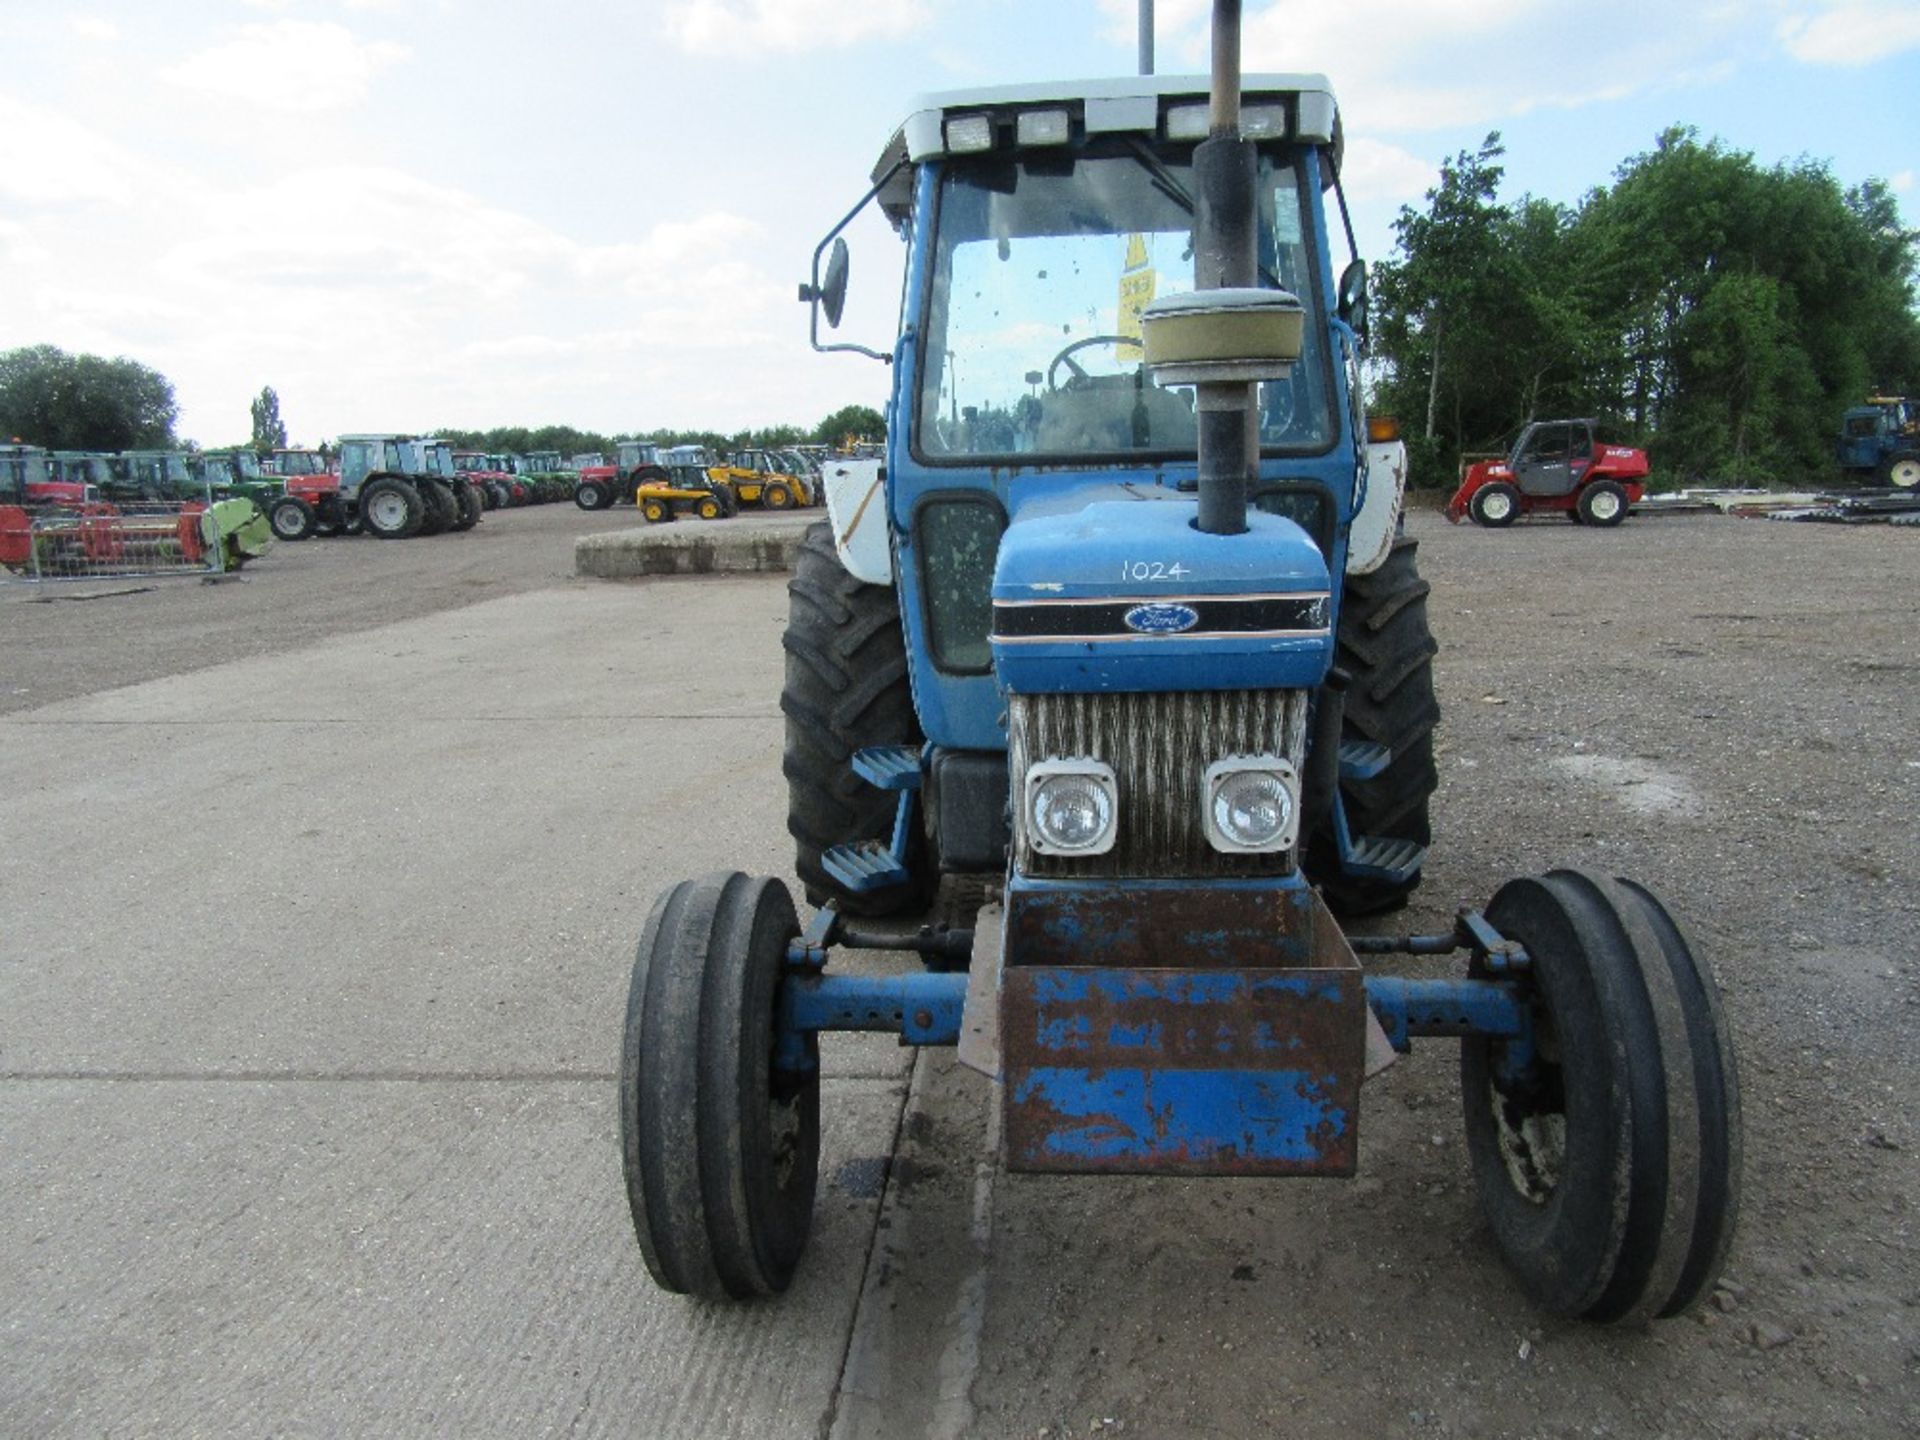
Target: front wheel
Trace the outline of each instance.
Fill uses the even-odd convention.
[[[699,501],[696,506],[696,515],[702,520],[716,520],[721,518],[721,508],[718,500],[710,496]]]
[[[285,541],[299,541],[307,539],[315,533],[318,521],[314,508],[298,496],[283,496],[274,502],[268,512],[269,525],[275,538]]]
[[[1512,525],[1520,514],[1521,506],[1519,492],[1511,485],[1504,482],[1492,482],[1475,491],[1468,505],[1468,513],[1475,523],[1488,528],[1503,528]]]
[[[1884,482],[1898,490],[1912,492],[1920,489],[1920,454],[1904,453],[1891,458],[1884,468]]]
[[[596,482],[585,482],[578,486],[574,496],[576,504],[583,510],[593,511],[605,508],[611,503],[611,493]]]
[[[741,1300],[785,1291],[808,1241],[817,1179],[820,1089],[817,1044],[809,1034],[787,1070],[777,1065],[776,1028],[787,946],[800,931],[791,895],[779,880],[722,871],[677,885],[656,901],[639,943],[630,986],[618,1083],[622,1163],[633,1223],[647,1269],[660,1287],[678,1293]]]
[[[765,508],[773,510],[784,510],[792,507],[793,501],[792,493],[786,485],[775,482],[767,485],[763,490],[762,501]]]
[[[641,514],[646,521],[653,524],[664,523],[672,518],[671,506],[666,502],[658,498],[650,497],[643,500],[640,505]]]
[[[1738,1213],[1741,1128],[1735,1060],[1715,989],[1669,914],[1649,892],[1631,882],[1562,870],[1506,883],[1487,906],[1487,918],[1503,935],[1524,947],[1531,964],[1515,981],[1533,1017],[1535,1058],[1512,1074],[1499,1065],[1506,1043],[1482,1037],[1462,1041],[1461,1082],[1469,1156],[1486,1219],[1504,1259],[1532,1300],[1554,1314],[1603,1322],[1643,1322],[1681,1314],[1711,1289],[1725,1262]]]
[[[1625,491],[1615,481],[1600,480],[1583,487],[1576,503],[1575,512],[1583,523],[1595,527],[1610,528],[1620,525],[1628,515],[1629,505]]]

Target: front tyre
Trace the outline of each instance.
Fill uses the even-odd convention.
[[[1709,1291],[1725,1263],[1737,1217],[1742,1147],[1737,1071],[1716,991],[1668,913],[1650,893],[1633,883],[1562,869],[1505,884],[1486,909],[1487,918],[1504,936],[1524,946],[1531,964],[1516,980],[1533,1014],[1536,1059],[1517,1074],[1502,1073],[1503,1041],[1471,1037],[1462,1041],[1461,1078],[1468,1150],[1484,1213],[1503,1257],[1530,1298],[1551,1313],[1601,1322],[1639,1322],[1681,1314]]]
[[[275,538],[284,541],[300,541],[311,537],[317,528],[318,518],[313,507],[298,496],[283,496],[274,501],[268,512],[269,525]]]
[[[1514,486],[1505,482],[1492,482],[1477,489],[1469,501],[1468,510],[1469,516],[1476,524],[1489,528],[1504,528],[1513,524],[1521,512],[1520,494]]]
[[[718,1298],[747,1299],[784,1292],[808,1240],[817,1178],[819,1143],[818,1045],[810,1035],[803,1044],[805,1068],[776,1068],[776,1026],[788,944],[800,931],[792,898],[779,880],[724,871],[677,885],[657,900],[639,943],[630,986],[618,1084],[622,1163],[634,1228],[649,1272],[664,1290]]]

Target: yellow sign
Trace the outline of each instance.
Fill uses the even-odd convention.
[[[1115,333],[1139,342],[1142,336],[1141,313],[1147,304],[1154,299],[1157,286],[1157,274],[1153,268],[1144,233],[1131,233],[1128,238],[1125,262],[1118,286],[1118,313]]]

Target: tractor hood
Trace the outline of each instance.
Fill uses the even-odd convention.
[[[1307,532],[1291,520],[1258,512],[1248,514],[1248,532],[1233,536],[1206,535],[1194,527],[1191,504],[1100,502],[1068,513],[1019,517],[1000,542],[993,586],[992,656],[999,681],[1011,693],[1287,689],[1317,686],[1328,672],[1332,651],[1330,578],[1325,559]]]

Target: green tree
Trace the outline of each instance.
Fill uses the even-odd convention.
[[[251,403],[252,435],[251,443],[254,450],[263,454],[287,446],[287,431],[280,414],[278,395],[271,386],[266,386]]]
[[[868,406],[855,404],[843,407],[824,418],[812,431],[812,442],[820,444],[837,445],[850,436],[863,440],[878,441],[885,436],[885,420],[879,412]]]
[[[0,434],[52,449],[101,450],[172,448],[177,411],[172,384],[163,375],[131,359],[69,354],[51,345],[37,345],[0,353]]]

